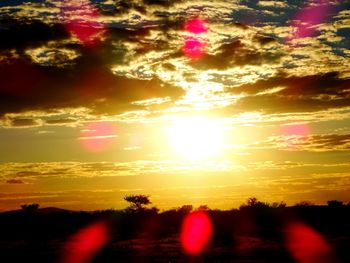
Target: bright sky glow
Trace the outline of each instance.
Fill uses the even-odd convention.
[[[179,155],[188,159],[197,160],[213,157],[223,154],[224,146],[224,129],[222,125],[219,121],[202,117],[184,117],[175,119],[171,125],[167,129],[168,137],[175,152]]]

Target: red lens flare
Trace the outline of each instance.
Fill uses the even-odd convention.
[[[291,150],[296,149],[302,145],[308,138],[311,132],[311,130],[310,126],[306,123],[293,123],[289,124],[280,126],[279,130],[279,134],[282,135],[280,143],[282,143],[286,148]]]
[[[94,122],[96,123],[91,123],[86,126],[81,132],[81,136],[79,138],[84,148],[91,152],[101,152],[111,148],[117,137],[117,130],[115,125],[109,122]]]
[[[307,225],[303,223],[293,223],[287,228],[286,237],[286,245],[288,250],[294,259],[299,263],[318,263],[335,262],[332,253],[332,249],[323,236],[313,229]]]
[[[80,230],[69,238],[64,248],[64,253],[62,263],[84,263],[91,262],[92,258],[98,253],[109,240],[108,231],[107,225],[103,222],[97,222],[86,227]]]
[[[208,31],[208,27],[206,21],[203,20],[199,18],[195,18],[187,21],[185,25],[185,31],[190,32],[188,33],[198,34],[205,33]]]
[[[186,216],[183,223],[181,233],[181,238],[180,236],[182,246],[185,253],[193,255],[198,255],[208,243],[212,235],[213,230],[211,221],[209,217],[206,212],[202,211],[196,211]]]
[[[184,54],[188,57],[195,59],[201,58],[204,55],[206,44],[204,41],[197,39],[199,38],[187,37],[184,44],[183,49]]]
[[[183,49],[183,53],[188,57],[194,59],[198,59],[202,57],[205,53],[205,49],[207,45],[207,40],[202,37],[198,36],[208,32],[208,26],[207,22],[202,19],[198,18],[192,18],[187,21],[184,26],[184,29],[187,34],[190,34],[190,36],[186,36],[184,39]]]
[[[328,15],[332,9],[332,5],[322,0],[315,1],[309,1],[309,4],[305,7],[298,13],[294,19],[296,21],[292,25],[295,29],[295,31],[291,38],[287,39],[290,40],[311,37],[316,34],[316,30],[315,26],[325,21]]]
[[[61,8],[62,18],[67,30],[71,35],[76,37],[83,44],[87,46],[94,46],[100,42],[101,38],[103,38],[105,31],[104,27],[102,23],[98,21],[99,15],[98,11],[93,6],[88,0],[82,0],[80,1],[64,1]]]
[[[308,124],[287,124],[289,125],[285,125],[281,126],[280,131],[280,133],[286,136],[291,135],[293,135],[306,136],[310,134],[310,128]]]

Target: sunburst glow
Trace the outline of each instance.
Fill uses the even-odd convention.
[[[177,154],[188,159],[201,159],[218,156],[223,153],[224,145],[224,130],[221,121],[200,117],[186,117],[174,120],[172,124],[167,129],[167,133],[172,147]]]

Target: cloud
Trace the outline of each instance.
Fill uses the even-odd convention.
[[[64,28],[64,26],[60,24],[47,24],[41,21],[35,20],[29,22],[11,18],[9,19],[0,19],[1,26],[0,29],[0,33],[2,36],[2,40],[0,44],[0,50],[12,49],[16,49],[20,52],[28,48],[32,48],[41,46],[45,44],[49,41],[57,40],[61,40],[69,38],[69,36]]]
[[[13,118],[15,119],[5,119],[5,127],[22,128],[33,127],[37,126],[41,126],[42,125],[42,121],[41,120],[31,119],[17,118]]]
[[[258,6],[270,8],[284,8],[288,7],[288,4],[284,1],[259,1],[257,4]]]
[[[320,111],[329,109],[346,107],[350,105],[350,95],[349,91],[350,79],[340,79],[337,72],[331,72],[326,74],[314,75],[301,77],[293,76],[288,76],[282,73],[272,78],[260,80],[254,83],[245,84],[237,87],[228,88],[227,91],[233,94],[244,94],[243,98],[239,99],[234,106],[237,110],[246,111],[258,111],[271,113],[286,112],[305,112]]]
[[[78,119],[70,115],[71,109],[86,108],[86,114],[97,116],[108,115],[130,116],[137,113],[142,119],[172,111],[198,107],[187,99],[192,96],[197,101],[206,100],[207,108],[215,108],[232,105],[226,109],[231,112],[256,111],[272,113],[317,111],[349,105],[346,88],[340,86],[348,82],[340,80],[350,74],[347,64],[346,49],[339,53],[336,45],[344,45],[345,37],[338,34],[339,24],[347,21],[348,13],[340,3],[337,15],[326,23],[314,25],[321,34],[318,38],[304,38],[293,47],[284,41],[293,30],[288,23],[293,18],[286,12],[268,14],[264,11],[298,8],[287,1],[213,1],[122,0],[117,1],[98,1],[92,6],[95,16],[91,18],[107,32],[95,48],[88,47],[68,32],[62,16],[62,9],[66,17],[75,16],[74,9],[65,8],[63,1],[47,1],[41,5],[35,3],[3,5],[0,10],[4,18],[0,31],[5,37],[0,46],[0,117],[12,113],[25,114],[29,111],[47,111],[66,109],[67,116],[58,119]],[[185,35],[184,24],[188,18],[199,15],[208,21],[208,32],[202,37],[208,41],[206,54],[196,62],[183,55],[182,48]],[[157,100],[160,104],[143,104],[137,102]],[[53,124],[54,120],[42,119],[47,124]],[[244,97],[240,99],[231,99],[236,95]],[[196,91],[199,82],[202,87],[200,91]],[[322,85],[327,82],[329,88]],[[247,17],[246,12],[253,15]]]
[[[100,113],[113,114],[134,109],[140,109],[143,107],[130,104],[134,101],[155,98],[169,98],[174,99],[179,97],[185,93],[181,88],[162,83],[159,79],[155,78],[148,80],[131,79],[114,75],[111,71],[92,59],[93,60],[83,60],[71,69],[39,66],[20,60],[8,65],[0,65],[0,80],[2,84],[0,100],[0,114],[20,112],[31,110],[48,110],[63,108],[86,107],[91,109],[95,114]],[[94,67],[90,67],[90,63],[94,63]]]
[[[173,161],[134,161],[130,162],[53,162],[31,163],[10,163],[0,164],[1,177],[7,180],[14,179],[24,179],[39,180],[43,178],[82,178],[105,177],[122,177],[152,175],[162,175],[166,174],[170,176],[174,174],[185,175],[190,171],[201,172],[217,172],[242,171],[243,167],[232,163],[211,163],[206,165],[195,163],[189,163],[189,164]]]
[[[142,2],[146,5],[156,5],[170,7],[170,6],[176,4],[185,2],[182,0],[143,0]]]
[[[69,125],[77,123],[77,120],[75,119],[67,118],[65,119],[50,119],[45,121],[45,124],[52,125]]]
[[[10,179],[6,181],[6,183],[11,184],[23,184],[25,183],[21,180],[17,179]]]
[[[270,136],[267,140],[255,143],[252,146],[256,148],[274,149],[278,149],[290,151],[306,151],[317,152],[340,151],[350,151],[350,134],[323,134],[321,135],[310,135],[306,136],[296,135],[286,135]]]
[[[38,64],[45,66],[51,66],[64,67],[74,65],[74,61],[78,56],[79,58],[79,54],[76,50],[67,48],[60,48],[59,43],[56,47],[53,42],[49,42],[48,46],[44,46],[32,49],[26,49],[25,54],[31,57],[33,63]]]

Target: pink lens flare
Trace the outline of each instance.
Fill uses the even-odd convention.
[[[83,45],[88,46],[94,46],[98,44],[106,33],[104,26],[101,22],[98,21],[100,15],[90,2],[89,0],[82,0],[80,1],[64,1],[61,8],[62,18],[66,28],[69,33],[73,36],[77,38]]]
[[[336,262],[333,255],[331,247],[327,241],[322,235],[312,228],[305,224],[300,222],[290,224],[287,228],[286,235],[286,246],[288,250],[294,259],[299,263],[317,263]]]
[[[109,239],[108,232],[109,230],[105,222],[96,222],[80,230],[69,238],[64,248],[63,261],[62,259],[61,263],[84,263],[91,262],[93,258],[103,247],[107,243]]]
[[[280,129],[279,133],[286,136],[295,135],[303,136],[307,136],[310,134],[311,130],[308,124],[300,123],[298,124],[292,124],[282,125],[280,128]]]
[[[211,221],[209,217],[205,211],[196,211],[191,213],[185,217],[182,227],[181,234],[181,238],[180,236],[182,246],[185,253],[193,255],[198,255],[208,243],[212,235],[213,230]]]
[[[278,133],[281,135],[281,139],[280,143],[283,143],[288,151],[289,148],[289,150],[298,149],[307,139],[308,141],[308,137],[311,133],[311,129],[310,126],[306,123],[291,123],[289,124],[280,126]]]
[[[201,58],[204,54],[205,52],[206,42],[197,38],[191,37],[187,37],[186,39],[185,37],[185,42],[183,47],[183,51],[186,56],[191,58],[196,59]]]
[[[295,29],[294,34],[287,40],[289,41],[302,38],[310,37],[314,36],[317,32],[315,26],[325,21],[332,10],[332,5],[327,2],[320,0],[316,0],[311,3],[311,2],[298,13],[297,14],[292,25]]]
[[[207,45],[207,41],[205,38],[197,36],[200,34],[203,34],[208,32],[208,23],[204,20],[198,17],[195,18],[192,18],[187,21],[184,26],[184,30],[187,34],[188,35],[184,37],[184,41],[182,49],[184,54],[188,57],[192,59],[199,59],[205,54],[205,50]]]
[[[205,33],[208,31],[208,27],[207,22],[202,19],[198,18],[194,18],[189,20],[185,23],[185,31],[190,32],[188,33],[198,34]]]
[[[79,138],[84,148],[91,152],[102,152],[110,148],[111,148],[117,137],[117,130],[115,125],[109,122],[95,122],[89,124],[81,131],[81,135]]]

